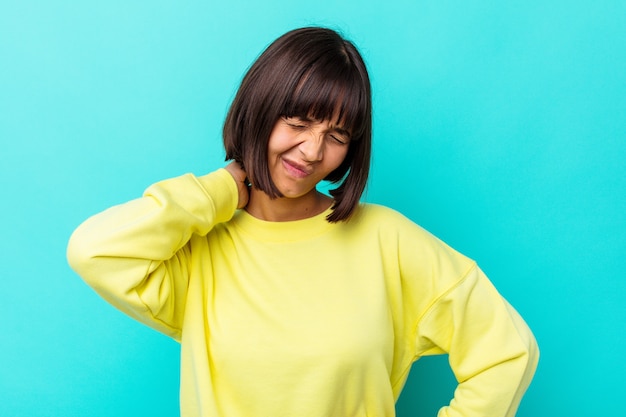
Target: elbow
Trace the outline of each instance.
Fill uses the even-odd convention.
[[[518,353],[517,357],[519,362],[524,364],[523,369],[523,377],[527,382],[528,385],[533,377],[539,361],[540,353],[537,341],[533,333],[528,325],[516,311],[507,303],[508,310],[518,337],[514,339],[520,341],[515,343],[519,346],[516,350]]]
[[[526,369],[528,374],[531,379],[538,365],[540,355],[540,351],[537,342],[535,338],[531,333],[527,341],[526,346]]]
[[[519,376],[519,387],[522,393],[528,388],[535,374],[538,365],[540,354],[538,344],[532,333],[529,330],[523,339],[522,349],[520,349],[519,354],[514,362],[516,362]]]
[[[70,237],[66,250],[66,258],[69,265],[76,273],[84,279],[89,275],[88,272],[91,268],[95,256],[88,250],[89,247],[81,237],[80,230],[76,230]]]

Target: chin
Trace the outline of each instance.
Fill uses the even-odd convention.
[[[282,189],[278,188],[284,198],[293,199],[304,197],[311,194],[315,192],[316,190],[315,188],[306,190],[288,189]]]

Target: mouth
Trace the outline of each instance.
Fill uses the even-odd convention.
[[[298,178],[303,178],[311,174],[312,172],[311,168],[293,161],[286,159],[281,159],[282,164],[288,173],[292,176]]]

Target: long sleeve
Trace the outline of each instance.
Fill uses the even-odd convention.
[[[536,342],[529,328],[516,311],[500,295],[479,268],[473,265],[461,280],[439,297],[419,322],[416,337],[417,355],[442,352],[448,353],[450,365],[459,383],[451,403],[440,410],[438,417],[513,417],[523,395],[531,381],[537,364],[539,354]]]
[[[397,326],[395,332],[403,337],[402,343],[398,343],[397,356],[402,357],[399,375],[393,379],[397,391],[402,387],[411,363],[423,356],[448,353],[450,366],[458,383],[453,399],[439,411],[438,417],[514,417],[520,401],[530,383],[537,365],[539,353],[534,336],[522,318],[500,294],[475,262],[456,251],[437,238],[403,216],[389,215],[394,222],[381,226],[382,246],[386,250],[387,275],[401,277],[391,294],[395,294],[394,308]]]
[[[88,219],[73,232],[68,245],[67,257],[71,267],[96,291],[105,299],[120,310],[142,322],[178,340],[180,336],[189,276],[188,260],[190,255],[188,243],[192,235],[205,235],[217,224],[229,220],[235,212],[237,201],[237,190],[235,182],[226,170],[222,169],[198,178],[190,174],[160,182],[149,187],[141,198],[111,208]]]

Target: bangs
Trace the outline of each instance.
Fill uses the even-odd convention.
[[[347,61],[344,65],[337,65],[337,61],[322,62],[318,60],[305,72],[297,83],[290,99],[286,102],[282,112],[282,116],[308,118],[320,121],[325,120],[330,120],[335,122],[350,133],[352,139],[357,140],[362,136],[369,112],[368,97],[369,88],[365,87],[360,75]]]

